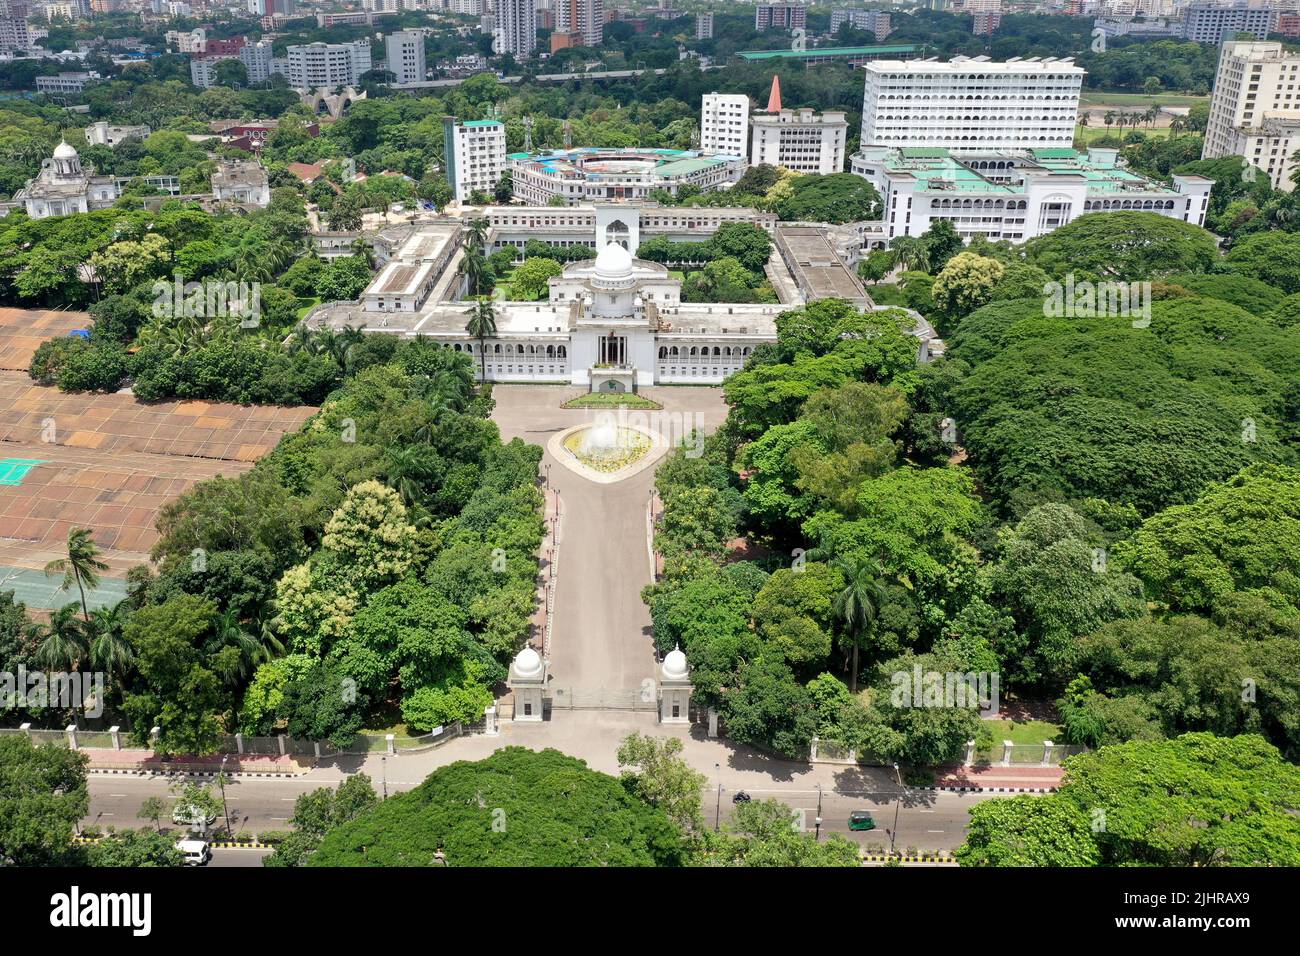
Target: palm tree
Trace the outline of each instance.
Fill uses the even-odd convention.
[[[73,602],[51,613],[49,624],[32,623],[27,630],[28,637],[38,643],[34,656],[35,661],[41,666],[51,670],[75,670],[86,661],[90,653],[87,624],[76,617],[77,604]]]
[[[399,492],[408,507],[417,504],[424,496],[426,482],[438,475],[441,457],[427,445],[414,444],[403,446],[389,453],[390,464],[387,485]]]
[[[236,664],[226,675],[227,681],[233,684],[249,676],[260,664],[284,652],[283,644],[265,632],[257,636],[249,632],[235,611],[227,609],[218,615],[213,627],[213,634],[204,644],[204,653],[210,657],[227,647],[235,647],[240,652]]]
[[[856,694],[860,647],[873,628],[881,605],[887,600],[881,566],[873,559],[857,555],[836,559],[832,564],[844,578],[845,586],[836,596],[833,603],[833,613],[843,626],[852,645],[852,654],[850,692]]]
[[[90,654],[91,665],[95,669],[120,678],[134,660],[134,651],[125,637],[123,627],[127,602],[123,601],[109,607],[99,608],[92,612]]]
[[[63,573],[62,589],[67,590],[74,582],[79,590],[84,620],[88,623],[90,619],[85,593],[87,586],[92,590],[98,586],[100,573],[109,569],[108,565],[99,560],[99,550],[93,540],[91,529],[74,528],[69,531],[67,542],[67,557],[49,562],[44,569],[47,576],[58,573]]]
[[[466,313],[470,318],[466,326],[466,333],[477,338],[479,343],[481,370],[481,381],[486,382],[486,373],[484,343],[487,338],[496,336],[497,332],[495,311],[490,297],[478,296],[474,307]]]
[[[929,265],[929,252],[924,241],[920,237],[906,236],[899,236],[894,239],[890,245],[890,249],[894,252],[896,264],[904,271],[928,271]]]
[[[463,250],[460,272],[466,277],[471,294],[475,296],[479,295],[488,266],[479,247],[470,247]]]

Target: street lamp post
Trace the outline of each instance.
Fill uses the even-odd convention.
[[[819,782],[817,786],[818,796],[818,802],[815,820],[815,842],[819,842],[820,830],[822,822],[822,786]]]
[[[720,830],[720,803],[722,790],[720,780],[720,763],[715,763],[715,773],[717,780],[717,796],[715,812],[715,831]]]
[[[381,764],[382,786],[383,799],[386,800],[387,796],[386,769],[386,754],[381,756]]]
[[[225,779],[225,767],[228,759],[228,755],[223,755],[221,762],[221,768],[218,779],[222,795],[223,809],[227,825],[227,834],[228,838],[233,838],[233,835],[224,785]]]
[[[902,782],[898,764],[894,762],[893,767],[900,790],[895,803],[895,810],[893,827],[890,833],[891,840],[890,845],[890,852],[891,858],[894,853],[899,813],[899,809],[905,789]]]

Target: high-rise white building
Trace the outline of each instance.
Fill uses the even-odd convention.
[[[31,38],[27,23],[28,9],[26,5],[18,0],[0,0],[0,52],[23,52],[32,47]]]
[[[513,55],[517,61],[529,58],[534,54],[536,43],[536,11],[535,0],[497,0],[495,17],[493,50],[498,55]]]
[[[700,149],[703,154],[720,154],[743,157],[747,155],[750,103],[749,97],[744,94],[724,94],[712,92],[704,95],[702,99]]]
[[[1266,173],[1274,187],[1290,191],[1295,188],[1289,176],[1296,167],[1293,158],[1300,145],[1300,54],[1286,51],[1280,42],[1231,41],[1223,44],[1213,91],[1202,156],[1209,159],[1240,154],[1252,165]]]
[[[360,40],[349,43],[329,44],[321,42],[287,47],[287,77],[291,87],[302,90],[355,85],[361,76],[372,69],[371,49],[368,40]]]
[[[794,110],[783,109],[776,112],[755,114],[750,120],[752,132],[750,159],[752,165],[766,164],[783,167],[797,173],[827,175],[844,171],[848,124],[844,113],[836,111],[817,112],[809,108]]]
[[[603,0],[557,0],[555,11],[555,31],[559,33],[579,34],[582,38],[582,45],[590,47],[598,47],[603,40],[604,17]]]
[[[394,82],[399,84],[424,82],[426,73],[424,34],[417,30],[393,32],[385,37],[386,69],[394,75]]]
[[[940,147],[959,151],[1072,147],[1084,70],[1069,59],[1035,59],[994,62],[984,58],[957,57],[950,61],[874,61],[866,64],[861,144],[896,147]]]
[[[713,36],[714,22],[714,16],[712,12],[701,12],[696,14],[696,18],[695,39],[711,39]]]
[[[497,184],[506,166],[506,145],[504,124],[496,120],[479,120],[460,122],[455,116],[446,116],[444,120],[444,149],[446,178],[456,200],[465,202],[475,190],[490,194]]]

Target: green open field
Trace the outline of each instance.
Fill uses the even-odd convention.
[[[1144,108],[1154,105],[1176,107],[1190,107],[1202,102],[1208,102],[1210,97],[1185,94],[1166,93],[1152,94],[1083,90],[1080,99],[1081,108],[1111,107],[1132,109],[1140,107]]]

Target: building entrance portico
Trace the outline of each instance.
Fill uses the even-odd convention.
[[[607,334],[600,336],[598,346],[599,364],[606,365],[622,366],[626,365],[626,338],[619,335]]]

